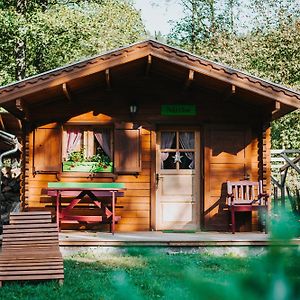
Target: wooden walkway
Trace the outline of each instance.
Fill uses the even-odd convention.
[[[252,232],[231,234],[232,233],[209,232],[187,233],[166,233],[157,231],[149,232],[123,232],[112,235],[111,233],[99,232],[75,231],[62,231],[60,234],[60,246],[66,247],[67,246],[87,247],[94,246],[104,246],[108,247],[119,246],[155,246],[178,247],[187,247],[228,246],[269,246],[275,243],[278,245],[287,246],[286,241],[270,241],[270,237],[268,234]],[[291,241],[288,245],[300,246],[300,238]]]

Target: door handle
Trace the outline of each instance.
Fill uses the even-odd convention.
[[[163,177],[161,176],[157,173],[156,174],[156,189],[158,188],[159,180]]]

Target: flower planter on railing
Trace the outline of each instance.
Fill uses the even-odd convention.
[[[98,162],[77,162],[65,161],[67,162],[63,162],[63,172],[81,172],[90,173],[109,172],[113,172],[113,165],[112,161],[108,166],[100,166]]]

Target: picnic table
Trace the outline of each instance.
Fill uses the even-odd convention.
[[[111,225],[111,231],[113,235],[115,231],[116,216],[115,213],[116,201],[117,197],[121,197],[124,196],[125,187],[124,183],[99,183],[67,182],[49,182],[47,190],[48,195],[56,198],[55,204],[56,212],[56,219],[58,227],[60,228],[60,222],[66,220],[82,222],[101,222],[109,220]],[[73,209],[83,198],[87,198],[94,203],[95,207],[98,207],[101,211],[101,215],[96,216],[78,215],[71,214],[75,211]],[[70,203],[66,207],[62,208],[61,204],[62,202],[62,198],[70,199]],[[107,203],[107,198],[111,200]]]

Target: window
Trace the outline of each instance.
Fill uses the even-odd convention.
[[[195,169],[195,133],[190,131],[162,131],[161,134],[161,151],[160,155],[161,165],[161,169]]]
[[[62,148],[63,168],[63,172],[87,172],[91,173],[108,172],[113,172],[113,162],[112,139],[112,131],[110,128],[106,128],[93,126],[65,126],[63,132],[63,144]]]
[[[137,174],[142,171],[141,150],[141,129],[128,129],[126,124],[122,127],[115,128],[109,127],[102,127],[94,125],[64,125],[62,129],[58,124],[49,124],[49,125],[37,128],[33,133],[32,171],[34,176],[37,174],[59,174],[63,171],[69,176],[68,172],[73,172],[72,177],[77,177],[76,172],[87,173],[97,173],[101,177],[101,173],[107,173],[102,176],[112,176],[111,173],[122,174]],[[78,177],[82,176],[78,173]]]

